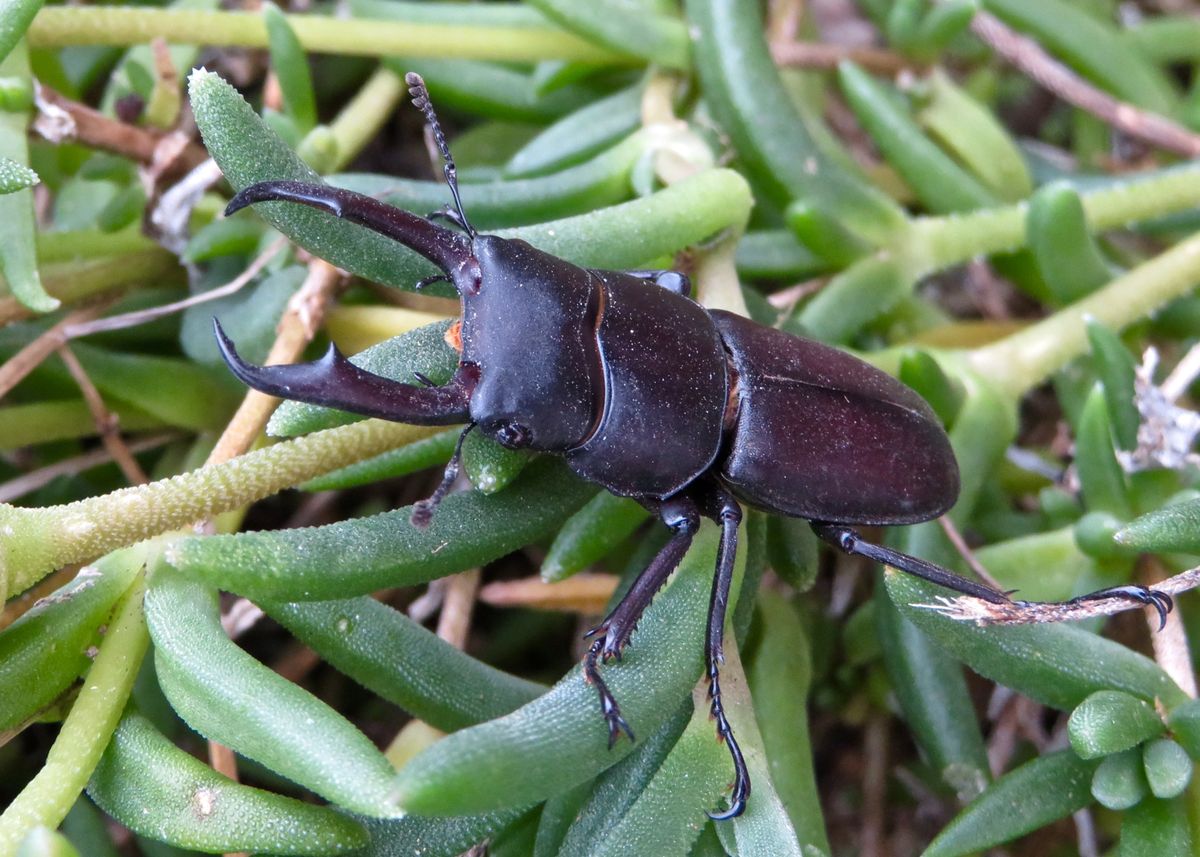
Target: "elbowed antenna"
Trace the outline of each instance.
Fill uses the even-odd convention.
[[[472,257],[469,240],[464,236],[435,224],[424,218],[356,192],[321,184],[279,180],[256,183],[242,190],[227,205],[224,214],[228,216],[249,205],[267,201],[284,201],[302,204],[328,212],[337,217],[368,228],[418,252],[451,276]]]
[[[478,234],[467,219],[458,188],[456,166],[449,149],[446,139],[436,115],[427,89],[422,77],[413,71],[405,74],[405,82],[408,87],[413,104],[424,114],[428,126],[436,144],[445,162],[443,170],[445,178],[453,197],[457,216],[452,218],[472,239]]]

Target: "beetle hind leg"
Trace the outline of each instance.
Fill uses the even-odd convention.
[[[601,710],[609,730],[609,747],[613,747],[622,732],[635,741],[633,731],[621,714],[617,700],[600,674],[599,664],[621,656],[643,612],[677,566],[689,547],[699,526],[699,512],[694,502],[685,495],[662,502],[659,513],[663,521],[672,531],[672,536],[604,620],[585,636],[595,637],[585,657],[583,667],[585,679],[596,688],[600,698]]]
[[[1174,601],[1169,594],[1138,584],[1127,584],[1112,587],[1077,596],[1065,603],[1071,604],[1113,598],[1118,598],[1153,607],[1157,613],[1160,631],[1165,627],[1167,616],[1174,607]]]
[[[810,522],[811,527],[820,538],[851,555],[860,555],[957,592],[994,603],[1024,605],[1054,603],[1069,604],[1112,598],[1123,599],[1154,608],[1158,617],[1160,630],[1165,626],[1167,615],[1174,607],[1174,601],[1169,594],[1138,584],[1127,584],[1104,589],[1078,596],[1062,602],[1039,602],[1013,601],[1008,593],[1003,593],[929,562],[864,540],[852,529],[842,525],[820,522]]]
[[[817,536],[848,554],[862,556],[949,589],[994,603],[1011,603],[1009,596],[983,584],[971,580],[935,564],[865,540],[852,528],[837,524],[813,521],[809,524]]]

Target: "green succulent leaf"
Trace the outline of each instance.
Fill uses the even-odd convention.
[[[1066,304],[1086,296],[1113,278],[1114,270],[1101,253],[1091,234],[1079,194],[1075,188],[1065,182],[1056,182],[1042,186],[1030,201],[1026,224],[1028,241],[1044,280],[1059,303]]]
[[[542,694],[546,687],[500,672],[455,648],[403,614],[366,595],[358,598],[333,601],[280,603],[264,602],[262,606],[268,613],[340,671],[434,727],[450,731],[502,716]]]
[[[1124,810],[1139,804],[1147,793],[1147,783],[1142,765],[1141,754],[1138,750],[1131,749],[1104,757],[1094,772],[1091,787],[1092,794],[1101,805],[1111,810]]]
[[[393,770],[385,758],[359,730],[323,702],[266,667],[232,643],[221,627],[215,590],[162,563],[155,568],[146,600],[146,617],[154,641],[158,680],[175,710],[199,733],[259,762],[338,805],[371,816],[399,816],[393,784]]]
[[[172,744],[142,715],[127,710],[87,789],[89,794],[103,810],[139,834],[186,849],[215,853],[252,849],[283,855],[340,855],[366,844],[369,838],[363,827],[352,819],[328,809],[236,783]]]
[[[1091,799],[1089,785],[1096,762],[1080,759],[1069,751],[1060,751],[1030,761],[1001,777],[958,814],[932,842],[924,853],[925,857],[956,857],[984,850],[1009,841],[1087,806]]]
[[[422,753],[399,772],[398,793],[401,805],[410,812],[437,814],[471,813],[506,808],[547,798],[592,777],[626,757],[633,747],[625,740],[609,750],[607,729],[599,711],[595,690],[585,682],[577,667],[544,695],[507,716],[453,734]],[[623,659],[604,668],[605,679],[636,734],[653,734],[691,690],[700,670],[705,607],[707,603],[717,542],[715,528],[704,525],[677,571],[646,612]]]
[[[1192,760],[1182,746],[1172,740],[1164,738],[1148,742],[1145,746],[1143,753],[1143,763],[1147,781],[1154,796],[1163,799],[1170,799],[1178,796],[1185,790],[1191,781],[1194,767]]]
[[[1122,815],[1120,842],[1116,852],[1121,857],[1160,857],[1167,854],[1194,854],[1194,841],[1187,810],[1181,800],[1161,800],[1153,797],[1144,800]]]
[[[890,597],[899,606],[901,613],[975,671],[1043,703],[1062,710],[1072,710],[1095,691],[1118,690],[1147,701],[1161,699],[1169,708],[1186,700],[1186,696],[1156,663],[1124,646],[1075,627],[1064,625],[1041,625],[982,628],[950,618],[917,605],[932,603],[940,590],[897,572],[889,572],[885,578]]]
[[[1176,552],[1200,554],[1200,500],[1193,500],[1174,505],[1170,505],[1137,518],[1117,533],[1115,539],[1118,543],[1134,551],[1156,552]]]
[[[508,490],[491,496],[472,491],[454,493],[441,503],[429,527],[421,530],[411,524],[412,505],[368,518],[346,521],[317,528],[182,539],[170,548],[169,560],[176,568],[222,589],[269,601],[320,601],[368,593],[381,588],[421,583],[483,564],[553,533],[573,511],[583,505],[597,490],[573,476],[559,459],[547,457],[534,461]]]
[[[649,513],[643,506],[628,498],[623,498],[601,491],[566,521],[548,550],[541,569],[542,578],[553,583],[583,570],[604,557],[610,551],[627,538],[649,517]]]
[[[33,607],[0,634],[0,684],[6,691],[0,695],[0,733],[16,728],[54,701],[90,665],[87,649],[98,637],[100,626],[105,623],[117,601],[128,588],[146,558],[143,548],[132,548],[110,554],[92,566],[85,566],[72,581]]]
[[[39,183],[40,179],[37,173],[31,168],[5,157],[0,157],[0,194],[6,194],[30,188]]]
[[[1087,698],[1072,712],[1068,724],[1068,731],[1073,749],[1081,758],[1092,759],[1129,749],[1161,733],[1164,727],[1151,705],[1139,698],[1119,691],[1098,691]]]
[[[560,847],[553,852],[560,857],[588,857],[609,838],[609,834],[620,822],[659,771],[694,717],[695,707],[691,698],[680,701],[675,712],[651,735],[622,760],[604,772],[593,782],[585,781],[582,787],[584,792],[581,804],[565,833]]]

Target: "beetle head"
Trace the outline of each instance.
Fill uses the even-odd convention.
[[[461,288],[463,311],[461,336],[463,362],[477,364],[481,374],[471,398],[471,415],[482,431],[507,446],[562,451],[578,445],[593,431],[603,387],[595,330],[600,294],[599,284],[590,272],[536,249],[525,242],[483,235],[472,240],[473,257],[481,278],[477,289]]]

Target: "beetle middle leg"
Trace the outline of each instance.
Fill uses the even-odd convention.
[[[686,495],[680,495],[661,502],[659,515],[672,532],[671,538],[650,563],[639,575],[617,605],[600,624],[586,634],[595,638],[586,655],[583,668],[586,680],[595,686],[599,695],[602,713],[609,729],[609,747],[613,747],[622,732],[635,741],[632,730],[621,714],[618,703],[598,671],[598,661],[619,658],[643,612],[677,566],[688,549],[699,526],[699,511],[694,501]]]
[[[719,681],[720,664],[724,661],[723,650],[724,628],[734,569],[742,510],[731,494],[723,488],[714,484],[709,487],[705,497],[704,512],[722,527],[709,611],[706,638],[706,666],[708,679],[711,716],[715,720],[718,737],[725,742],[733,760],[735,777],[728,808],[722,812],[708,813],[715,820],[726,820],[742,814],[751,790],[751,784],[745,760],[724,710]]]

